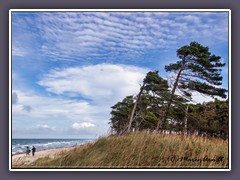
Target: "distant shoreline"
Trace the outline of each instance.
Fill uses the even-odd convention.
[[[85,145],[90,143],[94,143],[95,141],[91,142],[88,142],[83,144],[71,146],[69,147],[63,147],[48,149],[36,151],[35,156],[32,156],[32,154],[26,155],[26,153],[21,153],[23,152],[16,154],[12,154],[12,167],[19,167],[29,165],[35,161],[40,158],[46,158],[44,157],[54,158],[52,159],[62,156],[60,155],[74,149],[75,148],[77,148],[81,146],[85,146]]]
[[[65,147],[59,147],[44,149],[42,149],[36,152],[36,153],[39,152],[49,150],[62,149],[74,147],[80,146],[84,144],[87,144],[85,143],[78,145],[67,146]],[[24,152],[18,152],[14,154],[12,154],[12,156],[24,154],[25,155],[27,154]],[[31,151],[30,154],[31,155],[32,155]]]
[[[29,140],[23,139],[23,141],[20,140],[18,143],[18,141],[12,142],[12,148],[11,152],[10,152],[12,156],[14,155],[21,154],[25,154],[26,150],[26,147],[29,146],[31,150],[32,145],[33,146],[35,146],[37,150],[38,151],[52,149],[59,148],[70,147],[79,145],[94,141],[96,140],[94,139],[75,139],[77,140],[70,139],[66,140],[58,139],[47,139],[43,141],[41,140],[43,139],[37,139],[36,141],[32,139],[27,139]]]

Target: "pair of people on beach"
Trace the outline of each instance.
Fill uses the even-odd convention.
[[[36,151],[36,149],[34,145],[32,148],[32,156],[34,156]],[[29,155],[31,151],[29,147],[27,145],[26,154],[27,155]]]

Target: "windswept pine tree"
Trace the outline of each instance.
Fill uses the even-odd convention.
[[[165,99],[168,95],[169,94],[168,87],[168,82],[164,79],[159,76],[158,71],[153,72],[149,71],[143,81],[143,85],[141,86],[140,91],[136,97],[136,99],[132,110],[131,113],[128,126],[127,131],[130,132],[134,118],[137,106],[138,105],[141,98],[141,96],[144,92],[146,95],[146,93],[151,95],[158,99],[158,102],[162,102],[163,103]]]
[[[133,107],[134,103],[134,101],[133,96],[126,96],[121,102],[117,102],[114,106],[111,107],[112,109],[111,113],[110,113],[112,117],[110,118],[111,122],[109,123],[113,132],[113,134],[121,134],[126,127],[127,126],[130,115],[130,113]]]
[[[151,130],[155,130],[158,125],[159,119],[161,119],[165,108],[166,102],[166,98],[169,98],[168,82],[164,79],[159,76],[158,71],[148,72],[146,76],[143,81],[143,85],[140,86],[140,91],[136,97],[128,96],[121,101],[117,103],[112,107],[111,115],[112,115],[110,124],[112,131],[116,134],[121,134],[127,131],[129,132],[133,130],[133,128],[138,131],[146,129]]]
[[[157,130],[163,129],[166,127],[166,123],[169,113],[170,108],[173,101],[174,96],[177,88],[184,98],[191,100],[193,90],[194,91],[213,97],[219,96],[218,97],[226,98],[226,90],[217,86],[222,84],[221,68],[225,66],[225,64],[221,62],[221,56],[212,55],[209,51],[209,47],[205,47],[200,44],[196,42],[191,42],[190,45],[183,46],[177,50],[177,56],[180,60],[175,63],[165,66],[165,70],[168,72],[174,72],[176,75],[173,85],[171,93],[164,116],[162,122],[162,126],[157,127]]]

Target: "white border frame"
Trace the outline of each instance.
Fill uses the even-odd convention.
[[[10,9],[9,12],[9,171],[231,171],[231,10],[229,9]],[[12,83],[12,30],[11,26],[12,20],[12,12],[228,12],[228,43],[229,47],[228,52],[228,88],[229,110],[229,140],[228,138],[229,146],[228,150],[229,154],[229,168],[227,169],[183,169],[184,168],[178,169],[123,169],[125,168],[119,169],[91,169],[38,169],[34,169],[29,168],[25,169],[16,169],[12,168],[12,153],[11,155],[12,144],[11,140],[12,136]]]

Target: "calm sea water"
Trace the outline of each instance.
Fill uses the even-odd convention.
[[[29,146],[30,150],[34,145],[36,147],[37,151],[42,150],[56,148],[65,147],[69,147],[87,143],[88,142],[95,141],[92,139],[12,139],[12,154],[21,153],[25,152],[26,151],[26,147]]]

